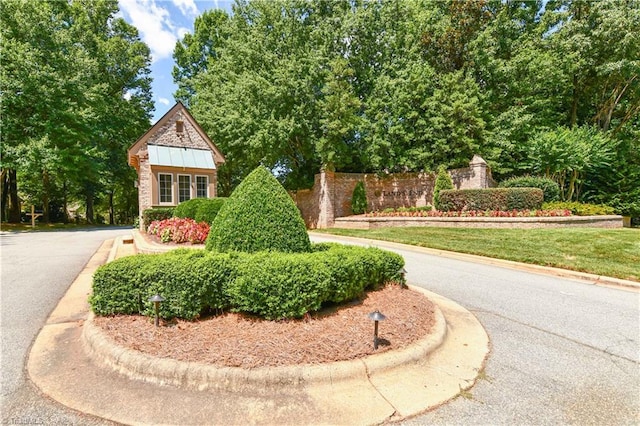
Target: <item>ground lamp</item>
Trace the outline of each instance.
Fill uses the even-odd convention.
[[[159,325],[159,311],[160,303],[164,301],[164,298],[163,298],[158,294],[155,295],[149,298],[149,302],[150,301],[154,303],[155,313],[155,326],[158,327]]]
[[[377,310],[368,315],[369,319],[373,320],[374,322],[374,350],[377,350],[378,346],[378,325],[379,321],[382,321],[386,319],[386,316],[381,313]]]

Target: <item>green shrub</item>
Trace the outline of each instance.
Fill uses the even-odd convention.
[[[553,180],[547,177],[527,176],[523,176],[521,177],[514,177],[501,182],[499,186],[507,188],[520,187],[540,188],[543,192],[544,202],[551,202],[560,200],[560,189],[558,184]]]
[[[489,210],[499,210],[503,211],[512,210],[535,210],[541,208],[543,200],[543,193],[541,189],[535,188],[489,188],[483,189],[447,190],[441,191],[440,196],[440,210],[445,211],[451,211],[474,210],[482,211]]]
[[[318,310],[327,296],[330,280],[329,270],[314,254],[298,253],[272,253],[263,252],[245,256],[240,264],[238,277],[229,286],[229,294],[232,301],[234,310],[256,314],[268,319],[297,318],[308,312]]]
[[[215,198],[196,198],[181,203],[174,209],[174,217],[194,219],[197,222],[205,222],[210,225],[213,221],[224,203],[228,199],[225,197],[219,197]]]
[[[160,315],[165,318],[177,317],[191,319],[216,310],[229,309],[257,314],[269,319],[300,317],[308,312],[317,310],[325,302],[339,303],[359,297],[365,289],[382,285],[390,281],[397,281],[401,278],[398,272],[404,264],[403,258],[397,254],[378,249],[328,243],[312,244],[311,253],[291,253],[263,252],[251,254],[241,253],[220,253],[189,249],[179,249],[160,255],[139,255],[122,258],[100,267],[95,273],[90,303],[95,315],[134,314],[154,315],[153,306],[148,300],[154,294],[161,294],[166,299],[161,305]]]
[[[166,299],[161,305],[161,316],[165,318],[178,317],[188,319],[193,319],[202,314],[214,310],[223,309],[230,304],[225,287],[236,275],[238,255],[207,253],[201,250],[177,250],[163,255],[140,255],[121,258],[102,266],[95,271],[93,283],[93,293],[89,300],[92,308],[97,315],[130,314],[138,313],[148,315],[154,315],[152,304],[147,301],[154,294],[161,294]]]
[[[162,220],[167,219],[173,217],[174,209],[173,207],[167,207],[165,208],[153,208],[147,209],[143,211],[143,219],[144,229],[146,230],[151,223],[152,222],[158,220]]]
[[[353,214],[357,215],[362,214],[366,212],[368,203],[367,202],[366,192],[362,181],[359,181],[356,185],[354,189],[352,194],[351,207]]]
[[[206,245],[207,250],[213,250],[221,252],[236,251],[250,252],[265,251],[298,252],[310,252],[310,243],[304,222],[294,202],[282,186],[265,167],[260,166],[247,176],[226,201],[212,224]]]
[[[541,207],[546,210],[569,210],[573,214],[579,216],[606,215],[611,215],[615,213],[615,208],[606,205],[582,203],[578,202],[553,202],[551,203],[546,203]]]
[[[449,174],[444,166],[439,166],[438,173],[435,181],[433,195],[433,205],[435,209],[439,210],[443,210],[440,205],[440,192],[444,190],[450,190],[454,189],[453,183],[451,178]]]
[[[189,218],[195,220],[196,212],[201,205],[208,199],[204,198],[195,198],[180,203],[176,206],[173,213],[174,217],[183,218]]]
[[[198,222],[205,222],[209,224],[212,224],[215,218],[226,201],[228,199],[225,197],[218,197],[211,199],[206,199],[206,202],[199,205],[194,218]]]

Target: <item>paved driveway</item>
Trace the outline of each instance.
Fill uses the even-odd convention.
[[[70,424],[87,425],[108,423],[76,413],[42,396],[26,376],[24,366],[31,344],[50,313],[89,259],[105,240],[120,235],[130,234],[130,228],[99,229],[45,232],[4,232],[0,233],[1,279],[1,314],[0,318],[1,348],[1,408],[2,424],[38,424],[47,425]]]
[[[602,287],[569,280],[467,262],[405,250],[395,250],[405,257],[408,281],[454,300],[474,313],[485,327],[491,340],[492,350],[485,371],[485,375],[469,393],[433,411],[404,423],[408,425],[431,424],[504,424],[551,424],[614,425],[640,423],[640,296],[638,292]],[[314,236],[314,240],[327,240],[327,237]]]

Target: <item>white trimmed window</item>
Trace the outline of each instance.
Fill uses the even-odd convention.
[[[178,175],[178,187],[179,203],[186,201],[191,199],[191,175]]]
[[[196,197],[199,198],[208,198],[208,188],[209,184],[208,180],[208,176],[197,176],[195,177],[196,181]]]
[[[159,200],[160,204],[173,204],[173,175],[160,173],[158,176],[159,192]]]

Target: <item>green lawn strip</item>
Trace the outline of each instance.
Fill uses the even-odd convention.
[[[550,266],[601,275],[636,281],[640,281],[640,231],[635,229],[558,228],[554,229],[492,229],[410,227],[412,228],[383,228],[371,230],[358,230],[333,228],[319,231],[331,234],[383,240],[419,246],[490,257],[546,266]]]

